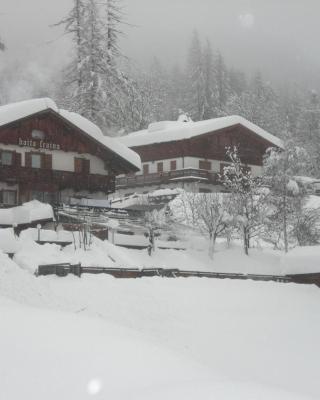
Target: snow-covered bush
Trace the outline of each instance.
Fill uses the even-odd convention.
[[[299,246],[311,246],[320,244],[320,209],[311,209],[303,208],[301,212],[296,214],[294,219],[293,224],[292,234],[296,240]]]
[[[175,220],[188,226],[198,229],[201,234],[208,238],[209,242],[209,253],[211,257],[213,256],[214,248],[217,237],[229,233],[228,228],[233,224],[233,219],[229,212],[230,210],[230,194],[214,193],[205,193],[183,192],[174,202],[171,206]]]

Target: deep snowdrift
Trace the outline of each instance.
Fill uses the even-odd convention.
[[[320,352],[316,345],[320,334],[319,289],[312,286],[225,280],[148,278],[135,280],[118,280],[108,276],[84,276],[80,279],[72,276],[66,278],[48,277],[36,277],[18,267],[3,254],[0,258],[0,310],[2,323],[0,333],[0,363],[1,389],[5,400],[25,398],[40,399],[89,398],[88,387],[102,389],[96,398],[131,399],[210,399],[215,398],[233,400],[246,399],[302,399],[320,396],[318,377]]]

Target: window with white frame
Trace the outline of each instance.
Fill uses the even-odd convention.
[[[32,154],[31,157],[31,167],[34,168],[41,168],[41,154]]]
[[[13,164],[13,153],[9,151],[2,151],[1,154],[1,165],[7,165],[9,166]]]
[[[1,196],[1,200],[2,204],[7,205],[16,205],[17,196],[17,192],[13,190],[3,190],[0,192]]]

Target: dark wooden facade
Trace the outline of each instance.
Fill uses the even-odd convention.
[[[50,109],[14,122],[4,126],[0,127],[0,144],[13,145],[19,145],[19,139],[28,143],[35,142],[37,146],[29,146],[34,150],[40,149],[41,144],[41,140],[36,140],[32,138],[31,134],[33,130],[38,130],[44,132],[46,136],[43,149],[56,150],[49,145],[51,144],[59,145],[58,149],[67,152],[75,152],[81,154],[90,154],[106,160],[107,166],[116,174],[120,174],[124,172],[128,173],[132,171],[132,165],[128,163],[110,150],[106,149],[97,141],[64,118]]]
[[[85,191],[89,193],[100,192],[107,194],[115,191],[115,178],[117,174],[133,172],[134,168],[131,164],[117,154],[113,152],[93,137],[89,135],[49,108],[44,111],[10,123],[0,128],[0,152],[12,153],[11,165],[0,164],[0,182],[5,183],[7,191],[11,188],[18,188],[17,203],[21,203],[32,199],[32,193],[41,192],[52,193],[54,201],[59,201],[61,190],[70,189],[75,193]],[[53,159],[58,153],[64,152],[63,157],[72,157],[74,161],[74,171],[60,169],[53,169]],[[104,170],[98,174],[90,172],[90,160],[83,159],[88,155],[96,157],[101,160]],[[33,155],[39,155],[39,168],[34,168],[31,161]],[[35,138],[31,132],[39,131],[44,136]],[[74,152],[80,157],[77,162]]]
[[[147,162],[174,158],[187,157],[194,157],[211,160],[228,161],[226,154],[226,148],[232,146],[237,146],[243,163],[260,166],[263,164],[263,157],[267,149],[274,145],[260,137],[245,127],[239,124],[235,126],[219,130],[220,131],[210,132],[188,139],[181,140],[162,143],[157,143],[134,147],[131,148],[140,155],[142,162]]]
[[[148,186],[165,187],[174,182],[201,182],[205,184],[215,185],[219,185],[220,181],[218,176],[223,166],[230,161],[226,153],[227,148],[237,146],[242,163],[245,165],[261,167],[263,164],[263,158],[267,149],[274,146],[274,144],[266,140],[241,124],[237,124],[214,132],[209,132],[190,138],[180,140],[149,144],[132,147],[130,147],[140,155],[142,163],[150,163],[142,165],[144,172],[149,169],[149,164],[154,162],[157,163],[158,169],[157,173],[145,173],[141,175],[121,177],[117,178],[116,183],[117,189],[122,189]],[[198,165],[191,167],[186,160],[187,157],[199,159]],[[170,160],[170,170],[163,171],[163,160]],[[218,169],[212,170],[212,160],[219,162],[220,166]],[[183,160],[179,164],[181,169],[177,169],[177,160]]]

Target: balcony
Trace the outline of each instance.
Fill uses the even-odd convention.
[[[109,176],[94,174],[89,174],[77,173],[66,171],[62,171],[46,169],[39,169],[26,167],[4,166],[0,166],[0,181],[15,184],[22,184],[27,185],[38,184],[42,183],[54,185],[60,190],[71,188],[77,191],[86,190],[90,192],[96,192],[100,191],[106,193],[112,193],[115,189],[115,180],[113,176]]]
[[[141,186],[156,185],[167,184],[177,182],[202,182],[212,184],[219,184],[219,180],[218,173],[213,172],[200,169],[188,168],[184,169],[166,172],[146,174],[144,175],[129,176],[121,177],[116,179],[116,189],[127,188],[131,188]]]

